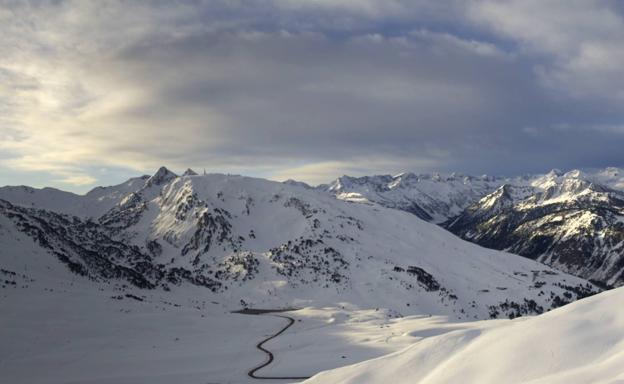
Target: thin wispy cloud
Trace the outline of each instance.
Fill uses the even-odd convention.
[[[624,58],[620,42],[624,34],[622,8],[615,2],[446,2],[358,1],[348,2],[275,0],[249,3],[221,1],[191,2],[2,2],[0,10],[0,184],[16,184],[44,176],[46,184],[83,190],[93,184],[117,181],[129,173],[149,172],[163,163],[177,170],[190,166],[211,171],[243,173],[278,179],[291,177],[314,183],[328,180],[341,174],[428,170],[501,173],[528,172],[550,168],[593,167],[623,164],[621,130],[594,127],[621,127],[624,115],[620,108],[624,87],[619,71]],[[578,127],[571,136],[552,128],[558,123]]]

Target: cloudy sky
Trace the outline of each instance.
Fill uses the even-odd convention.
[[[162,164],[180,172],[189,166],[201,171],[238,173],[275,179],[295,178],[315,184],[345,174],[446,171],[505,175],[561,168],[624,166],[624,6],[616,1],[435,1],[362,0],[154,1],[0,1],[0,184],[48,185],[81,192],[97,184],[114,184],[136,174],[151,173]]]

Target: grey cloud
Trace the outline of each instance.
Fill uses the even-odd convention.
[[[624,59],[624,49],[621,42],[624,37],[624,14],[617,2],[587,1],[556,1],[548,2],[529,0],[525,1],[496,2],[488,1],[471,3],[467,13],[470,19],[491,30],[517,42],[525,52],[546,56],[546,62],[542,63],[535,58],[535,71],[540,81],[554,93],[582,99],[598,98],[602,101],[620,105],[624,97],[624,82],[620,73],[621,64]]]
[[[188,166],[276,177],[308,177],[315,182],[347,172],[370,172],[435,169],[481,173],[510,173],[582,166],[621,165],[622,135],[612,129],[595,130],[589,126],[620,127],[623,113],[594,97],[582,97],[589,86],[580,82],[566,82],[566,76],[599,74],[601,79],[589,88],[613,90],[620,83],[604,84],[612,75],[603,68],[573,66],[577,35],[572,35],[567,25],[535,29],[535,34],[522,34],[519,26],[529,26],[526,14],[538,4],[500,6],[486,3],[380,2],[369,0],[347,3],[270,1],[249,5],[233,2],[161,3],[67,3],[17,10],[7,28],[10,43],[0,43],[0,69],[35,82],[13,98],[20,108],[8,104],[15,126],[0,126],[0,135],[20,137],[20,141],[0,144],[2,164],[20,170],[58,172],[66,180],[85,181],[89,167],[126,167],[145,172],[163,163],[182,170]],[[611,27],[599,29],[595,36],[617,37],[617,12],[606,9],[614,15]],[[0,98],[17,90],[19,84],[3,81]],[[590,24],[579,10],[585,26],[580,36],[592,36]],[[566,132],[552,128],[564,123],[576,128]],[[524,12],[510,21],[515,6]],[[565,12],[550,6],[551,12]],[[59,21],[69,24],[61,29]]]

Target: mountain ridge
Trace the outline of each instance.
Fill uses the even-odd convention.
[[[436,313],[458,318],[512,317],[543,312],[601,290],[590,283],[520,257],[482,248],[459,239],[445,230],[407,213],[374,205],[357,204],[341,201],[322,191],[260,179],[219,174],[175,176],[159,171],[167,180],[149,183],[142,177],[108,189],[109,195],[98,194],[96,201],[115,204],[99,217],[91,217],[92,209],[75,216],[76,206],[58,206],[56,210],[69,209],[66,213],[26,205],[18,207],[11,202],[0,205],[0,215],[7,220],[4,225],[29,236],[37,249],[43,249],[80,274],[105,281],[126,280],[141,288],[169,290],[191,284],[208,288],[207,293],[223,299],[233,308],[244,306],[280,306],[347,301],[365,307],[376,307],[383,303],[398,315],[405,313]],[[2,240],[11,244],[11,237]]]

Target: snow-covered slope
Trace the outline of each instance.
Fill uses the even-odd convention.
[[[462,214],[443,225],[454,233],[466,239],[490,248],[505,250],[537,260],[569,273],[609,284],[621,285],[624,281],[624,258],[622,252],[624,241],[624,193],[607,185],[598,183],[601,178],[607,182],[602,173],[592,175],[577,171],[562,173],[554,171],[535,179],[527,186],[505,185],[467,208]],[[611,179],[612,186],[618,184]]]
[[[206,291],[225,300],[233,308],[242,306],[294,306],[328,304],[344,301],[364,308],[385,307],[399,314],[419,313],[448,315],[460,319],[478,319],[540,313],[591,293],[597,289],[582,280],[553,270],[530,260],[477,246],[459,239],[446,231],[403,211],[341,201],[319,191],[298,186],[239,176],[213,175],[191,175],[178,177],[162,168],[139,189],[125,196],[107,212],[96,219],[87,219],[88,215],[72,216],[6,202],[0,203],[0,215],[5,218],[4,226],[27,235],[37,247],[45,249],[75,272],[97,280],[124,279],[142,288],[172,289],[189,284],[205,287]],[[28,263],[28,251],[20,257]],[[3,242],[12,242],[9,235]]]
[[[452,332],[437,336],[427,337],[427,333],[413,332],[425,336],[422,340],[403,350],[380,358],[322,373],[305,382],[307,383],[400,383],[549,383],[619,383],[624,381],[624,313],[621,309],[621,304],[624,300],[624,288],[619,288],[577,302],[543,315],[506,321],[475,322]]]

